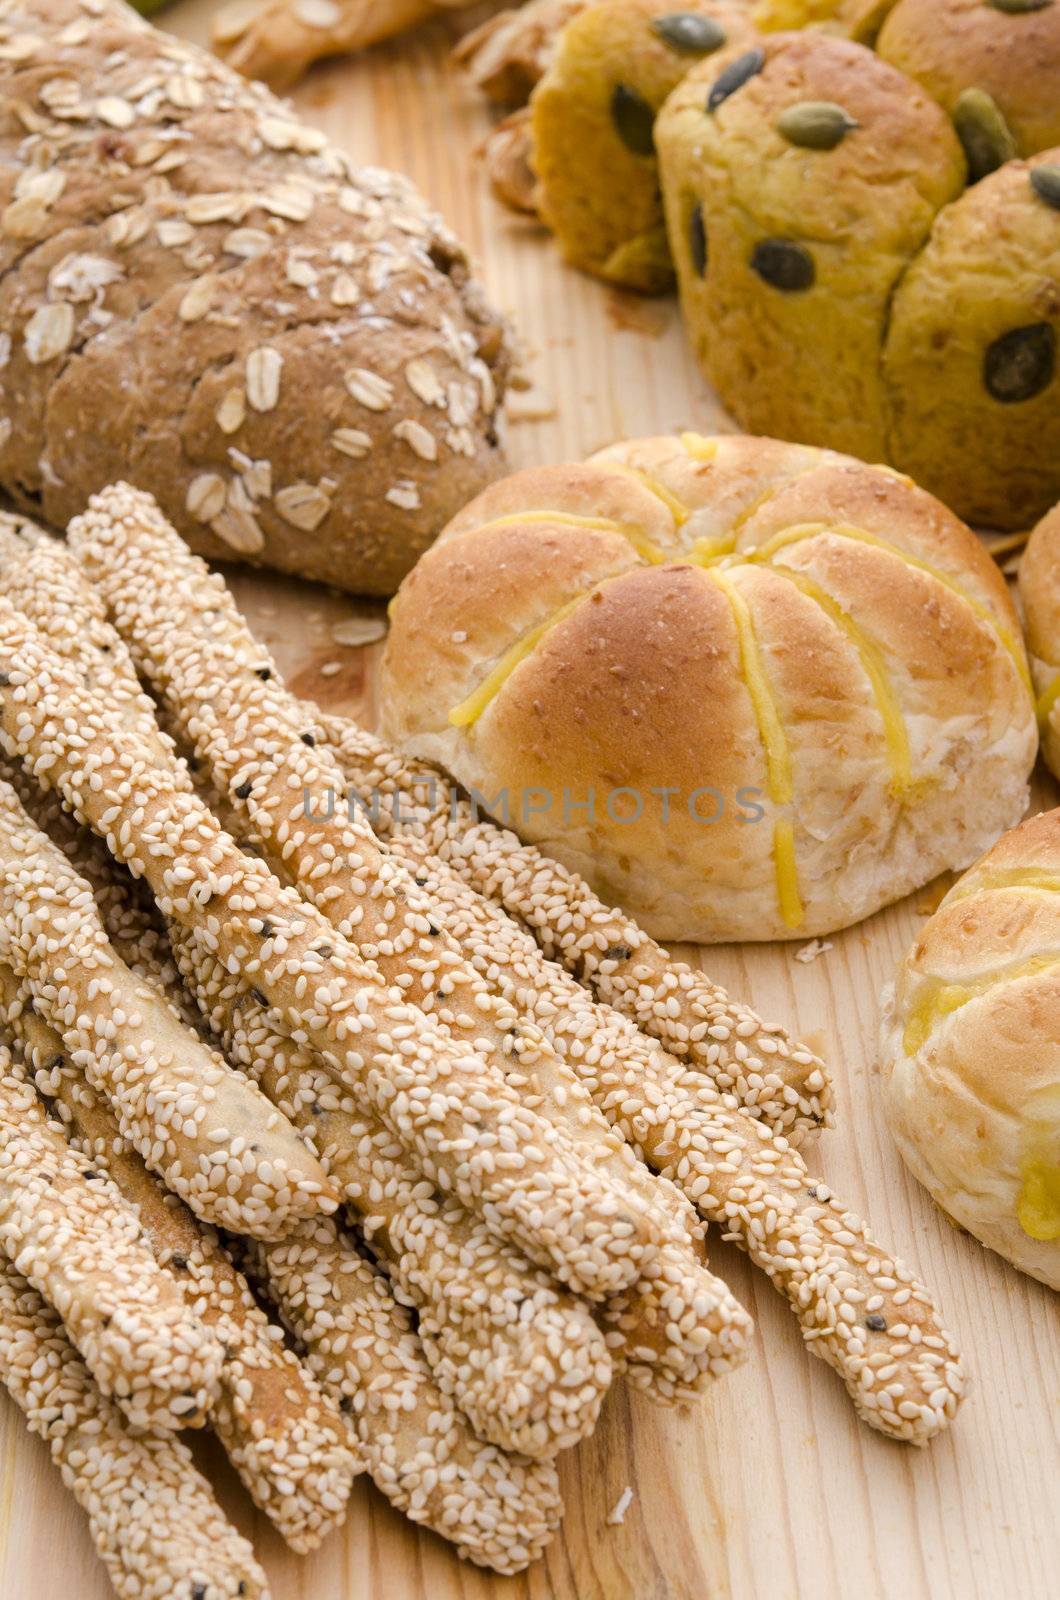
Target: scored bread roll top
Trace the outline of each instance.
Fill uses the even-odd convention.
[[[62,526],[108,483],[126,479],[151,492],[193,548],[212,558],[241,558],[367,592],[390,593],[445,518],[496,474],[500,457],[494,427],[508,360],[504,325],[483,304],[460,246],[404,179],[375,169],[359,170],[285,106],[205,53],[146,27],[118,0],[46,0],[0,9],[0,304],[1,485],[24,507]]]
[[[540,844],[660,937],[705,940],[807,936],[854,922],[949,867],[964,866],[1023,813],[1037,735],[1018,625],[1000,574],[968,530],[939,504],[897,475],[832,454],[763,439],[686,437],[625,442],[584,464],[529,470],[494,486],[456,518],[402,586],[394,605],[381,682],[385,731],[407,753],[439,761],[525,838]]]
[[[1006,836],[955,885],[901,967],[893,993],[887,999],[881,1037],[889,1122],[905,1161],[943,1209],[981,1241],[1038,1279],[1060,1290],[1060,810],[1031,818]]]
[[[1060,778],[1060,505],[1043,518],[1031,535],[1020,564],[1019,589],[1024,615],[1027,643],[1036,694],[1043,755],[1052,772]]]

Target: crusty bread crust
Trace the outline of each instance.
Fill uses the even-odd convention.
[[[384,727],[409,754],[439,761],[487,801],[507,790],[511,826],[585,876],[605,899],[622,905],[658,937],[702,940],[806,937],[852,923],[947,869],[964,866],[1023,814],[1037,739],[1019,626],[999,573],[969,530],[936,501],[896,475],[834,454],[750,438],[693,439],[624,443],[584,464],[531,470],[498,484],[454,520],[399,591],[383,668]],[[748,789],[757,795],[761,825],[746,817]],[[609,815],[608,795],[634,790],[645,804],[617,798]]]
[[[1019,589],[1024,616],[1027,644],[1037,698],[1043,755],[1052,772],[1060,778],[1060,505],[1043,518],[1031,534],[1020,564]]]
[[[1060,1175],[1060,809],[1031,818],[1008,834],[955,886],[907,956],[885,1005],[880,1045],[889,1120],[904,1160],[941,1206],[975,1236],[1029,1274],[1060,1290],[1060,1210],[1054,1206]]]
[[[0,446],[0,484],[27,509],[63,525],[105,484],[124,478],[151,492],[194,549],[213,558],[243,559],[366,592],[389,594],[446,518],[495,475],[501,460],[494,429],[508,359],[503,324],[484,306],[461,248],[404,180],[377,170],[360,171],[274,98],[206,54],[143,25],[119,0],[8,0],[0,9],[0,137],[8,158],[0,170],[0,284],[0,405],[7,420]]]

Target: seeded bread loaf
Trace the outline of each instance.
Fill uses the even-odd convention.
[[[1060,779],[1060,506],[1056,506],[1036,527],[1028,543],[1020,565],[1019,588],[1024,615],[1027,644],[1037,698],[1043,755],[1053,774]]]
[[[701,941],[806,937],[854,922],[948,869],[965,865],[1022,815],[1038,739],[1020,631],[1003,580],[974,535],[936,501],[894,473],[833,454],[764,439],[688,437],[619,444],[587,464],[524,471],[490,489],[455,519],[402,585],[394,605],[381,685],[385,732],[410,755],[443,763],[482,805],[587,878],[606,901],[621,905],[658,937]]]
[[[1031,818],[1006,836],[955,885],[902,964],[893,990],[886,997],[880,1051],[888,1119],[905,1162],[942,1208],[979,1240],[1052,1288],[1060,1289],[1060,942],[1060,810]]]
[[[654,117],[692,64],[729,47],[747,49],[757,36],[745,8],[731,0],[686,0],[679,11],[671,0],[599,0],[563,28],[549,66],[531,98],[529,161],[537,180],[536,205],[568,261],[613,283],[647,292],[664,291],[673,280],[654,145]]]
[[[707,374],[740,425],[893,463],[968,519],[1005,527],[1024,526],[1060,496],[1060,385],[1056,349],[1060,320],[1060,179],[1056,152],[1010,163],[968,190],[965,154],[947,114],[915,81],[858,44],[809,31],[765,35],[753,52],[730,51],[692,70],[671,97],[655,125],[670,234],[688,330]]]
[[[118,0],[7,0],[0,8],[0,265],[1,406],[0,485],[24,507],[62,526],[103,486],[122,477],[153,493],[193,548],[210,557],[237,557],[369,593],[389,593],[445,519],[497,472],[496,412],[507,360],[504,327],[480,299],[462,250],[404,180],[377,170],[360,171],[260,87],[247,83],[208,55],[153,31]]]

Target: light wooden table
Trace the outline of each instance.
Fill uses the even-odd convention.
[[[837,1378],[805,1354],[784,1304],[734,1249],[716,1244],[712,1260],[756,1318],[752,1360],[685,1416],[658,1410],[618,1387],[594,1437],[561,1461],[567,1521],[547,1557],[522,1579],[496,1580],[458,1562],[441,1540],[412,1530],[363,1479],[344,1530],[310,1560],[289,1556],[210,1449],[205,1456],[232,1517],[252,1536],[273,1580],[275,1600],[850,1600],[1040,1600],[1060,1590],[1060,1319],[1057,1299],[952,1227],[903,1171],[883,1124],[873,1056],[877,995],[921,921],[928,898],[922,895],[841,936],[813,965],[793,961],[793,946],[718,948],[701,955],[715,977],[822,1048],[838,1081],[838,1127],[818,1140],[810,1161],[932,1285],[967,1357],[972,1392],[954,1428],[925,1453],[888,1443],[858,1424]],[[444,64],[450,32],[440,25],[364,59],[319,69],[296,96],[303,111],[359,157],[408,171],[473,246],[492,295],[518,320],[537,386],[528,409],[538,417],[511,426],[509,451],[515,464],[574,458],[619,436],[713,425],[720,416],[683,343],[674,306],[612,294],[563,268],[533,227],[510,217],[492,202],[471,156],[488,124],[476,97]],[[6,1400],[0,1409],[0,1600],[106,1600],[110,1593],[78,1509],[62,1488],[44,1450]],[[330,634],[335,619],[376,609],[269,579],[239,576],[236,593],[300,691],[372,716],[372,651],[338,647]],[[190,0],[169,16],[180,32],[201,32],[206,5]],[[606,1516],[628,1485],[634,1496],[622,1527],[609,1526]]]

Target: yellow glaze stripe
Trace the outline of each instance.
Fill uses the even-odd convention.
[[[774,805],[788,807],[793,799],[793,776],[789,745],[761,657],[749,605],[728,574],[715,567],[703,568],[705,578],[722,591],[730,606],[736,630],[742,674],[752,705],[766,762],[768,791]],[[803,920],[803,909],[799,892],[792,822],[784,818],[774,825],[773,847],[778,903],[782,918],[788,927],[797,928]]]
[[[1011,888],[1026,890],[1038,890],[1049,893],[1060,893],[1060,873],[1032,866],[988,870],[968,875],[956,883],[942,902],[943,906],[959,901],[980,893],[989,893]]]
[[[472,693],[450,711],[448,721],[456,727],[470,727],[475,723],[518,665],[526,659],[547,634],[585,600],[586,595],[581,595],[561,607],[543,622],[527,633],[503,654],[493,669]]]
[[[641,469],[612,459],[598,464],[604,469],[636,481],[668,508],[673,518],[676,528],[681,528],[688,520],[691,515],[691,509],[686,505],[660,481]]]
[[[1038,975],[1060,966],[1060,955],[1041,955],[997,969],[966,985],[949,984],[934,978],[924,981],[910,1010],[903,1037],[906,1054],[913,1055],[926,1043],[937,1026],[946,1018],[999,985]]]
[[[1013,661],[1022,680],[1033,693],[1029,671],[1021,644],[1016,635],[986,606],[954,580],[937,568],[893,544],[864,530],[845,524],[811,523],[793,526],[775,535],[760,546],[742,553],[743,559],[757,563],[768,563],[779,550],[825,533],[871,546],[893,555],[908,567],[925,573],[955,594],[994,632]]]
[[[615,533],[625,539],[645,562],[655,565],[665,563],[668,558],[664,552],[650,540],[639,526],[619,522],[611,519],[590,517],[571,513],[535,508],[503,515],[466,531],[483,532],[500,528],[545,523],[559,526]]]
[[[869,682],[883,727],[889,768],[891,773],[890,790],[896,799],[905,800],[915,790],[906,724],[890,681],[882,652],[833,597],[813,580],[790,568],[771,565],[770,569],[790,582],[821,608],[833,623],[849,638],[857,653],[863,670]]]
[[[687,455],[697,462],[705,464],[713,463],[716,459],[720,442],[718,438],[711,436],[703,436],[693,432],[686,432],[680,435],[680,442]]]
[[[1060,1239],[1060,1167],[1050,1162],[1033,1161],[1024,1168],[1022,1186],[1017,1202],[1017,1219],[1021,1228],[1029,1237],[1042,1242],[1051,1242]]]
[[[703,566],[714,565],[733,552],[735,545],[735,536],[704,537],[695,540],[688,551],[688,559],[695,564]]]

